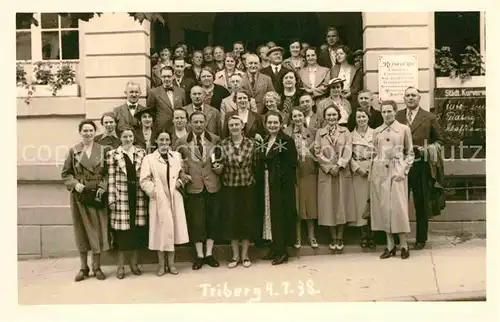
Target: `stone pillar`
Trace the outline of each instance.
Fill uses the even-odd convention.
[[[429,110],[433,101],[433,93],[435,81],[433,65],[434,66],[434,12],[411,12],[401,13],[393,12],[389,13],[375,12],[363,12],[363,45],[365,53],[364,58],[364,63],[365,73],[364,77],[365,87],[375,93],[378,93],[378,56],[382,54],[396,55],[415,54],[418,56],[418,87],[422,94],[421,104],[424,109]],[[399,107],[403,107],[402,103]]]
[[[84,57],[82,57],[83,71],[83,81],[82,92],[85,99],[85,107],[86,117],[92,119],[99,119],[102,114],[123,103],[125,96],[124,91],[127,81],[133,81],[140,84],[142,92],[140,103],[144,104],[151,77],[150,59],[149,55],[150,47],[150,21],[144,20],[142,24],[126,13],[104,13],[99,17],[95,17],[82,24]]]

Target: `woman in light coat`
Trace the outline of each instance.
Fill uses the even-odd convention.
[[[387,235],[387,246],[384,252],[379,258],[384,259],[396,255],[396,247],[394,241],[393,234],[399,234],[402,260],[410,256],[407,241],[407,235],[410,231],[408,211],[408,173],[414,160],[414,156],[411,132],[409,127],[394,120],[398,105],[393,101],[387,101],[382,103],[381,109],[384,123],[375,130],[374,139],[375,156],[371,167],[370,182],[371,228],[375,231],[385,231]]]
[[[323,113],[323,118],[327,125],[317,131],[314,146],[314,153],[320,166],[320,170],[318,174],[318,224],[322,226],[326,226],[330,227],[331,241],[329,248],[337,253],[343,252],[344,247],[343,238],[344,228],[346,223],[355,221],[355,209],[353,195],[354,194],[350,166],[350,161],[352,153],[352,138],[350,133],[347,128],[337,124],[340,114],[338,107],[333,105],[326,108]]]
[[[370,184],[368,177],[374,152],[373,140],[374,130],[368,126],[370,116],[370,112],[365,108],[359,107],[356,111],[356,126],[351,133],[352,137],[353,152],[351,160],[351,168],[353,181],[356,216],[356,221],[350,223],[350,226],[360,227],[361,231],[361,246],[363,249],[368,248],[374,248],[375,244],[371,233],[369,227],[367,219],[363,218],[364,213],[369,209],[369,190]]]
[[[161,276],[165,274],[167,269],[172,274],[177,275],[178,272],[174,265],[174,245],[188,243],[189,239],[185,214],[183,197],[179,190],[191,179],[183,171],[181,154],[170,149],[171,139],[170,134],[164,131],[160,131],[156,138],[158,149],[144,158],[141,169],[140,178],[140,186],[150,198],[149,207],[149,249],[158,251],[159,266],[156,275]],[[165,253],[167,253],[167,263],[165,260]]]

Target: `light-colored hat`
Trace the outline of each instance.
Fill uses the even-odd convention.
[[[283,48],[279,46],[275,46],[275,47],[270,48],[267,53],[267,57],[268,56],[272,53],[276,51],[281,51],[283,55],[284,51],[284,49]]]
[[[345,82],[345,79],[344,79],[337,77],[332,79],[324,86],[328,87],[332,87],[334,85],[339,83],[342,84]]]

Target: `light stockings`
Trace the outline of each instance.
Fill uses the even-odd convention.
[[[400,247],[401,249],[404,248],[408,251],[407,234],[405,233],[400,233],[398,234],[400,242]],[[395,246],[395,244],[393,234],[387,233],[386,232],[387,240],[387,248],[389,251],[393,249]]]

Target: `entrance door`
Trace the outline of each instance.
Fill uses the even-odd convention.
[[[245,43],[247,49],[254,51],[258,45],[273,41],[286,49],[292,39],[297,38],[316,46],[322,44],[324,31],[320,24],[316,13],[262,13],[220,13],[216,14],[213,25],[213,37],[214,43],[223,45],[227,51],[232,50],[232,44],[239,40]]]

